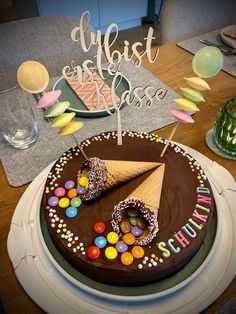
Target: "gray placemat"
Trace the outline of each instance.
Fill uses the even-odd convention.
[[[46,122],[41,111],[35,108],[35,100],[30,95],[29,101],[35,109],[34,110],[39,126],[39,139],[33,146],[25,150],[17,150],[13,148],[1,137],[0,144],[0,156],[9,184],[13,186],[19,186],[27,183],[31,181],[47,166],[62,155],[69,148],[75,146],[72,136],[62,137],[57,134],[57,130],[50,128],[49,122]],[[149,85],[153,86],[155,90],[162,88],[168,91],[164,99],[154,101],[152,107],[143,106],[139,109],[133,105],[125,106],[121,111],[122,130],[129,130],[150,132],[163,127],[175,121],[169,113],[169,109],[174,108],[175,106],[173,99],[179,96],[176,93],[149,72],[142,67],[136,68],[132,62],[122,62],[120,71],[130,80],[132,88],[139,86],[145,87]],[[117,130],[117,120],[116,115],[92,119],[88,118],[77,118],[84,122],[84,126],[75,134],[76,138],[80,141],[100,133],[107,131]],[[49,89],[51,88],[58,78],[53,78],[50,83]]]
[[[178,46],[194,54],[201,48],[206,46],[206,45],[198,41],[201,39],[206,39],[210,41],[224,46],[229,48],[228,46],[224,45],[220,38],[220,31],[222,30],[216,30],[216,31],[200,35],[193,38],[182,41],[176,44]],[[229,74],[230,74],[235,77],[236,77],[236,55],[232,55],[226,56],[224,54],[224,62],[222,70]]]

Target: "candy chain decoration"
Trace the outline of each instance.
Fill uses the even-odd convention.
[[[81,146],[77,139],[75,138],[74,133],[80,129],[83,125],[83,123],[79,121],[71,121],[75,115],[75,113],[65,113],[66,109],[70,106],[70,103],[66,101],[62,102],[59,102],[58,99],[61,94],[61,90],[50,91],[44,92],[48,85],[49,81],[49,75],[47,70],[45,66],[38,62],[34,61],[26,61],[20,65],[17,71],[17,80],[22,89],[34,95],[37,94],[38,101],[36,107],[46,109],[44,116],[46,118],[54,118],[54,119],[50,126],[53,128],[57,128],[60,127],[59,134],[60,136],[72,135],[73,138],[80,150],[86,160],[88,159]]]
[[[179,98],[174,100],[181,109],[170,110],[170,114],[178,121],[171,133],[161,153],[160,157],[163,157],[171,140],[173,137],[178,127],[180,122],[185,123],[194,123],[194,121],[189,114],[199,111],[199,109],[194,102],[205,102],[204,98],[200,91],[210,90],[209,84],[201,78],[207,78],[215,76],[221,69],[223,65],[223,56],[221,52],[218,48],[212,47],[204,47],[197,52],[194,57],[192,61],[192,65],[193,71],[199,76],[197,77],[184,78],[189,86],[193,88],[184,87],[180,89],[185,97],[186,98]]]

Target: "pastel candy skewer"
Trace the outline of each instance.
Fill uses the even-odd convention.
[[[170,110],[171,115],[178,120],[178,121],[171,133],[167,141],[165,146],[162,151],[160,157],[163,157],[165,153],[168,146],[169,146],[170,142],[174,135],[178,127],[180,122],[185,123],[194,123],[194,121],[190,115],[186,112],[184,110],[178,109],[172,109],[174,110]]]

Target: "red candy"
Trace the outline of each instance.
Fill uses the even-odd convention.
[[[89,259],[93,259],[93,260],[97,259],[100,255],[100,249],[96,246],[92,246],[88,248],[87,253]]]
[[[106,225],[102,222],[98,222],[96,223],[95,223],[93,228],[95,232],[99,234],[103,233],[106,229]]]

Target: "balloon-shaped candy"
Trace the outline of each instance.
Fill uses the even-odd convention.
[[[66,101],[64,102],[60,102],[56,103],[52,106],[48,108],[44,114],[45,117],[47,118],[52,117],[56,117],[60,115],[65,112],[65,111],[70,105],[70,103]]]
[[[27,61],[21,64],[18,69],[17,72],[17,80],[21,88],[30,93],[35,94],[43,92],[47,87],[49,82],[49,75],[47,70],[45,66],[40,63],[36,61],[30,60],[32,61]]]
[[[61,94],[61,90],[56,90],[52,91],[49,91],[44,93],[43,95],[39,100],[36,106],[38,108],[46,108],[52,106],[58,99]]]
[[[74,133],[80,129],[83,125],[83,123],[79,121],[73,121],[69,123],[60,129],[59,132],[60,135],[70,135]]]
[[[192,67],[194,72],[200,77],[204,78],[208,78],[213,76],[217,74],[221,69],[223,65],[223,55],[219,49],[215,47],[211,46],[201,48],[195,55],[192,62]]]
[[[181,88],[181,90],[185,97],[190,100],[194,102],[201,102],[201,101],[205,102],[205,100],[203,96],[199,91],[186,87],[185,88]]]
[[[183,98],[179,98],[174,100],[180,108],[190,112],[194,112],[199,111],[199,108],[191,101],[187,99]]]
[[[181,109],[171,109],[170,111],[171,115],[175,118],[180,122],[185,123],[193,123],[195,122],[191,116],[190,114],[185,111]]]
[[[51,124],[50,126],[54,128],[55,127],[62,127],[68,124],[75,115],[75,113],[73,112],[69,113],[64,113],[59,116],[57,116]]]
[[[201,78],[199,77],[194,77],[186,78],[185,76],[184,80],[185,79],[188,84],[188,85],[197,90],[202,91],[206,90],[210,90],[210,88],[207,82]]]

